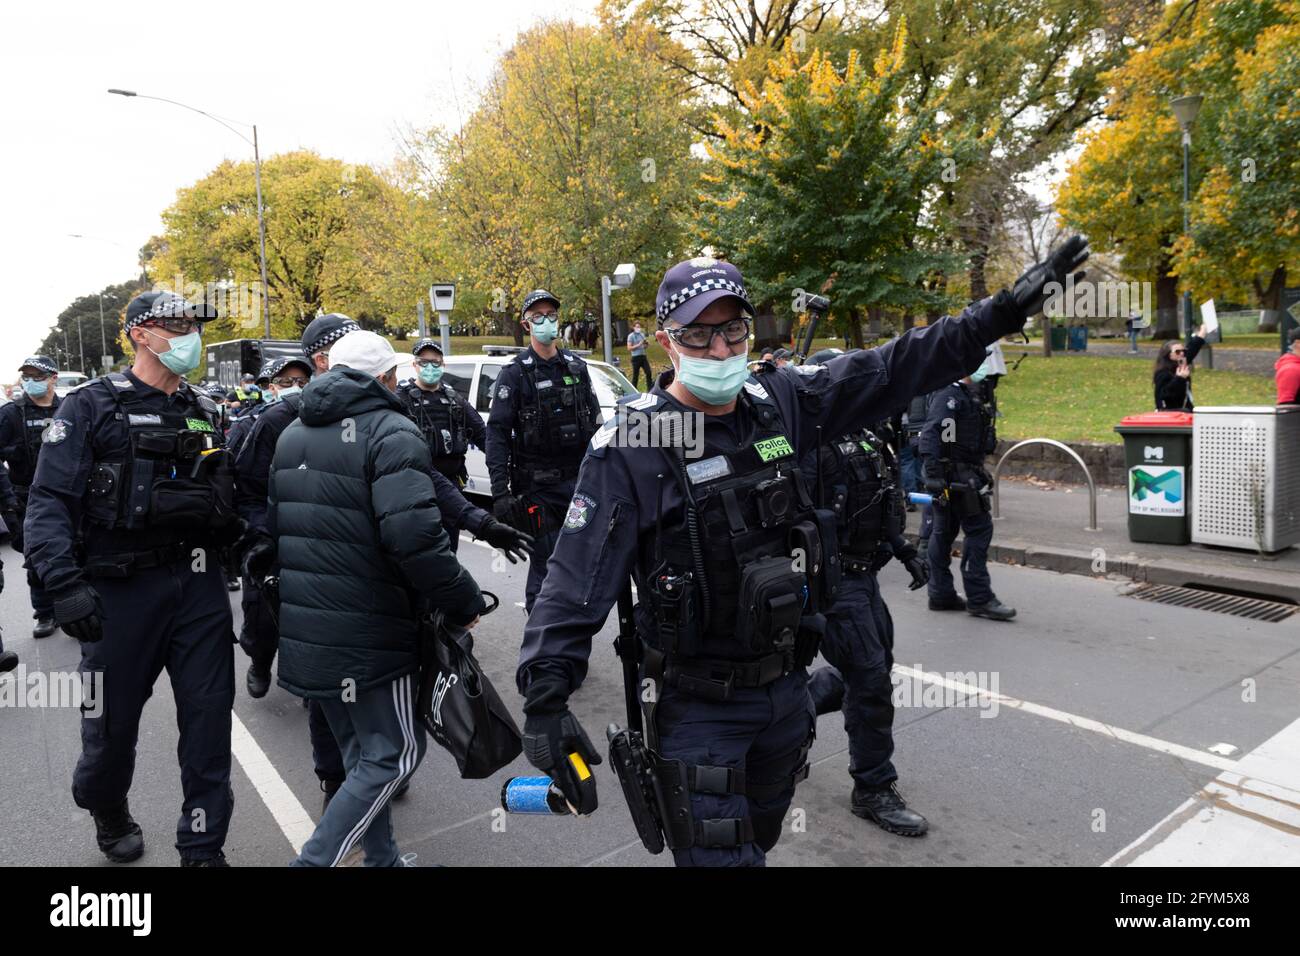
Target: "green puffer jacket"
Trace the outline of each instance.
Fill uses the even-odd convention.
[[[311,698],[334,697],[352,686],[358,694],[418,670],[418,616],[427,607],[443,608],[452,623],[468,623],[485,605],[476,583],[451,552],[435,500],[429,450],[417,426],[406,416],[399,400],[373,376],[341,366],[313,380],[302,392],[300,416],[278,439],[272,463],[268,497],[268,529],[277,541],[280,570],[280,638],[278,684],[296,695]]]

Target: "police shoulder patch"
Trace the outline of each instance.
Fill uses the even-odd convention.
[[[579,531],[586,527],[598,506],[596,500],[583,493],[576,493],[570,504],[564,520],[563,533],[570,533]]]
[[[947,401],[946,405],[949,410],[955,410],[957,406],[957,401],[955,397],[950,397]]]
[[[50,420],[49,424],[42,432],[42,443],[56,444],[65,440],[72,426],[71,422],[65,419],[57,418]]]
[[[510,386],[502,384],[497,388],[497,398],[503,399],[503,400],[508,398],[510,394]]]

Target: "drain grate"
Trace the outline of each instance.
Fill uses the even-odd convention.
[[[1129,592],[1128,596],[1147,601],[1227,614],[1269,622],[1280,622],[1300,610],[1300,606],[1279,601],[1244,595],[1225,593],[1194,588],[1154,584],[1144,584]]]

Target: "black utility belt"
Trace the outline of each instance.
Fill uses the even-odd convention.
[[[533,485],[554,483],[578,477],[579,469],[576,465],[571,467],[542,469],[520,469],[518,474]]]
[[[665,685],[695,696],[718,700],[726,700],[736,688],[759,688],[778,680],[795,669],[794,654],[776,652],[753,660],[740,660],[667,657],[652,647],[646,646],[644,650],[648,673],[660,672]]]
[[[194,549],[204,547],[200,544],[180,543],[146,551],[88,555],[82,568],[88,577],[115,578],[126,578],[138,571],[159,567],[192,559]]]

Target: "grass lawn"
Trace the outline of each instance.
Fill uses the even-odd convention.
[[[999,437],[1014,440],[1035,437],[1106,442],[1120,441],[1113,428],[1124,416],[1153,410],[1152,363],[1146,359],[1080,356],[1046,358],[1032,354],[1002,380],[997,390],[999,409],[1002,414],[997,426]],[[1271,379],[1230,371],[1198,368],[1194,370],[1193,391],[1197,405],[1273,405],[1276,387]],[[1008,365],[1017,357],[1008,351]]]
[[[1215,343],[1216,347],[1253,349],[1278,351],[1280,342],[1278,333],[1249,333],[1249,334],[1226,335],[1221,343]],[[1089,344],[1102,343],[1127,344],[1127,338],[1122,336],[1100,339],[1089,337]],[[1041,350],[1042,334],[1030,334],[1034,348]],[[1141,342],[1144,347],[1150,344],[1150,340],[1142,337]]]
[[[1049,359],[1033,352],[999,384],[998,403],[1003,416],[998,423],[998,437],[1015,440],[1033,437],[1046,437],[1064,441],[1119,442],[1113,428],[1123,416],[1153,410],[1152,363],[1147,357],[1132,359],[1081,355],[1059,356]],[[1195,369],[1193,391],[1199,405],[1272,405],[1276,395],[1272,379],[1224,370]],[[453,354],[481,354],[482,345],[513,345],[509,336],[452,337]],[[651,338],[647,349],[650,362],[656,373],[670,364],[662,348]],[[625,375],[630,378],[631,364],[625,344],[613,350]],[[813,350],[842,346],[840,339],[815,339]],[[1003,345],[1009,366],[1020,354],[1012,344]],[[398,352],[408,352],[413,341],[394,340]],[[603,360],[603,343],[592,357]]]

